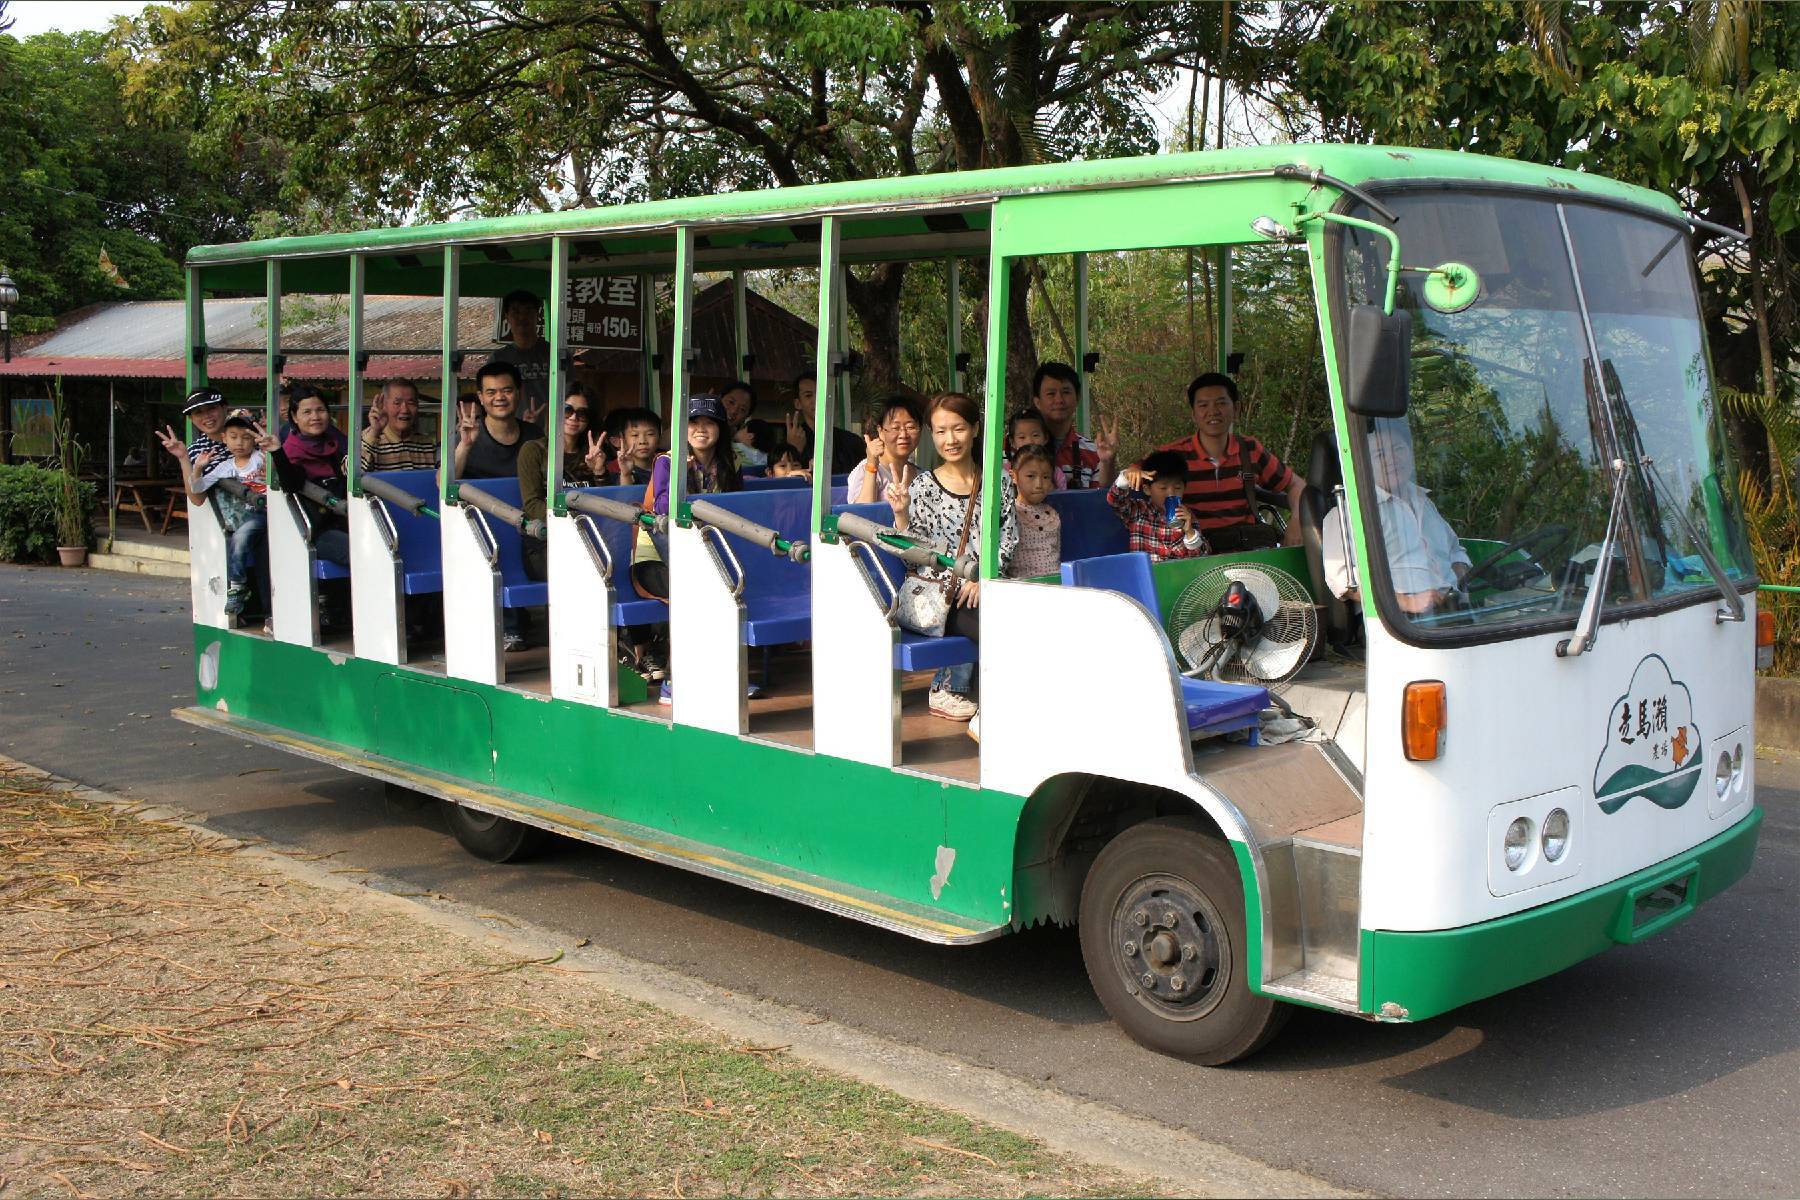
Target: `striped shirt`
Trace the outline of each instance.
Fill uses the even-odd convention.
[[[364,431],[359,469],[363,471],[382,471],[420,469],[436,469],[438,448],[435,442],[420,437],[392,440],[371,436],[372,431]]]
[[[1094,442],[1072,427],[1067,436],[1059,443],[1053,443],[1054,466],[1061,476],[1057,488],[1086,489],[1101,486],[1098,477],[1100,459]]]
[[[1246,471],[1253,473],[1256,485],[1274,492],[1286,492],[1295,477],[1290,468],[1252,437],[1229,435],[1223,458],[1215,459],[1206,452],[1197,433],[1157,448],[1182,453],[1186,459],[1188,476],[1182,501],[1194,511],[1197,526],[1204,531],[1256,520],[1246,496],[1243,476]]]

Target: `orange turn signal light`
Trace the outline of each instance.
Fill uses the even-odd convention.
[[[1404,754],[1409,761],[1430,761],[1439,758],[1443,752],[1446,722],[1446,688],[1443,682],[1434,680],[1409,682],[1404,691],[1402,728]]]
[[[1756,613],[1756,640],[1755,644],[1757,648],[1773,647],[1775,638],[1775,613],[1769,609]]]

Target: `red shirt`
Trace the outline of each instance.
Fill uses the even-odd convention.
[[[1183,497],[1184,503],[1194,510],[1198,527],[1204,530],[1251,522],[1256,519],[1245,494],[1243,475],[1250,471],[1257,486],[1276,492],[1286,492],[1295,477],[1290,468],[1252,437],[1229,435],[1223,458],[1215,460],[1204,450],[1197,432],[1189,437],[1157,448],[1182,453],[1187,461],[1188,476]]]

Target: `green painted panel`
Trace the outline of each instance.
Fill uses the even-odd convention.
[[[373,752],[475,781],[494,782],[493,718],[483,697],[450,683],[420,678],[416,675],[391,672],[377,676],[372,694]]]
[[[1304,550],[1297,547],[1278,547],[1273,549],[1157,563],[1153,568],[1153,580],[1160,609],[1166,620],[1181,592],[1195,577],[1220,566],[1238,563],[1261,563],[1283,570],[1297,580],[1309,596],[1313,592]]]
[[[1633,889],[1694,870],[1690,888],[1698,903],[1710,899],[1744,876],[1750,868],[1764,814],[1757,807],[1731,828],[1681,855],[1579,894],[1502,918],[1458,929],[1424,932],[1362,931],[1361,1008],[1373,1014],[1388,1002],[1401,1006],[1412,1020],[1421,1020],[1555,973],[1619,943],[1616,928]]]
[[[1125,250],[1266,241],[1250,224],[1261,215],[1289,225],[1312,189],[1305,183],[1271,179],[1237,180],[1226,186],[1205,181],[1128,189],[1054,193],[1006,198],[998,207],[994,235],[996,244],[1007,256]]]

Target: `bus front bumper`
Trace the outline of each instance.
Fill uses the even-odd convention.
[[[1697,906],[1731,886],[1750,870],[1764,813],[1756,808],[1723,833],[1685,852],[1594,889],[1495,920],[1451,930],[1412,932],[1362,930],[1360,1007],[1378,1020],[1418,1021],[1553,974],[1613,946],[1638,942],[1686,918]]]

